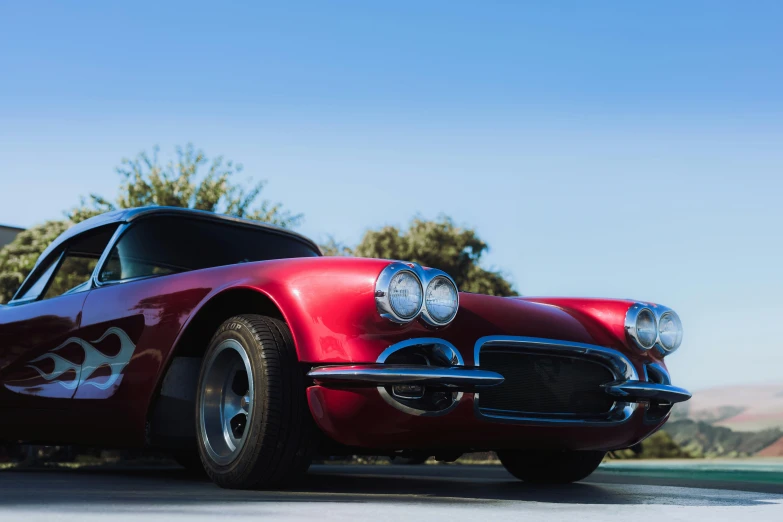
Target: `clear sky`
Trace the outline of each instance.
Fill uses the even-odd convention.
[[[668,360],[676,383],[696,389],[728,383],[783,382],[783,203],[783,30],[783,2],[624,2],[279,2],[275,6],[259,2],[70,2],[0,2],[0,223],[27,226],[55,217],[90,191],[113,197],[119,181],[113,170],[121,159],[158,144],[165,152],[190,141],[211,155],[221,154],[244,164],[246,176],[270,181],[264,195],[306,215],[299,230],[321,241],[330,235],[352,245],[366,229],[388,224],[404,225],[415,213],[431,219],[442,213],[474,228],[492,246],[485,265],[504,270],[523,294],[628,297],[659,302],[677,309],[686,327],[683,348]]]

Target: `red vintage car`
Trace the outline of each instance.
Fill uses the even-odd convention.
[[[314,456],[363,454],[453,460],[466,452],[494,450],[510,473],[528,482],[568,482],[582,479],[594,471],[608,451],[636,445],[664,424],[674,403],[689,399],[690,393],[672,385],[663,358],[680,346],[683,331],[677,314],[663,306],[630,300],[499,297],[460,292],[449,274],[409,262],[374,259],[321,257],[318,245],[297,233],[246,220],[180,208],[152,207],[109,212],[73,226],[47,248],[10,303],[0,309],[0,438],[5,441],[164,449],[189,466],[201,466],[218,485],[231,488],[285,487],[305,472]]]

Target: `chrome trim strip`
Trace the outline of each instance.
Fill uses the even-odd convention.
[[[391,406],[400,411],[410,415],[422,417],[433,417],[445,415],[453,410],[459,403],[463,396],[463,391],[456,392],[456,396],[452,405],[440,411],[428,411],[410,407],[396,400],[392,395],[388,393],[384,387],[377,387],[378,391],[382,399]]]
[[[652,380],[651,376],[654,374],[659,378],[662,384],[671,385],[671,380],[670,375],[666,369],[662,365],[658,363],[648,363],[644,365],[644,373],[645,381],[650,382],[657,382]]]
[[[450,362],[452,367],[456,366],[460,367],[464,366],[464,361],[462,356],[458,350],[449,342],[439,338],[414,338],[394,344],[383,351],[376,360],[376,363],[381,364],[385,362],[392,354],[400,350],[413,346],[437,344],[446,348],[451,353]],[[412,408],[403,404],[389,394],[384,386],[378,386],[377,389],[380,395],[386,403],[398,410],[411,415],[420,416],[438,416],[446,414],[453,410],[463,398],[464,393],[461,391],[456,391],[453,395],[453,403],[448,407],[443,410],[437,411],[429,411]]]
[[[384,363],[390,355],[402,349],[412,346],[426,345],[433,344],[438,344],[446,347],[450,349],[452,353],[452,366],[464,366],[464,361],[459,351],[449,342],[439,338],[414,338],[394,344],[382,352],[376,360],[377,363]]]
[[[494,346],[514,346],[522,349],[516,351],[546,355],[552,355],[552,351],[557,351],[559,355],[570,357],[594,359],[606,366],[619,380],[638,380],[638,375],[636,369],[628,358],[618,351],[600,346],[574,342],[540,338],[496,335],[483,337],[477,340],[474,346],[474,366],[480,366],[480,350],[485,347]]]
[[[592,360],[604,366],[611,371],[617,381],[638,381],[638,373],[629,359],[621,353],[609,348],[581,343],[540,338],[495,335],[483,337],[477,340],[474,346],[474,365],[480,367],[480,352],[485,347],[497,346],[508,347],[511,352],[551,355]],[[510,412],[480,407],[480,393],[474,393],[474,412],[477,417],[499,422],[545,425],[607,426],[626,422],[638,407],[637,403],[626,401],[617,401],[607,413],[600,416],[576,416],[572,414],[548,414],[521,412]]]
[[[630,402],[643,402],[654,400],[672,403],[684,402],[688,400],[692,397],[691,393],[684,389],[670,385],[639,381],[627,381],[623,382],[611,383],[604,386],[605,391],[612,396],[617,397]]]
[[[502,375],[495,372],[476,369],[419,365],[395,365],[375,364],[368,365],[333,366],[317,367],[308,372],[308,376],[320,383],[331,384],[361,384],[369,386],[387,386],[397,384],[424,384],[428,386],[439,386],[463,390],[472,390],[478,387],[494,386],[502,383],[504,379]]]

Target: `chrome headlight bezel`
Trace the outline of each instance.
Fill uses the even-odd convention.
[[[661,305],[637,302],[632,305],[626,313],[624,325],[627,337],[631,339],[636,346],[643,351],[648,351],[655,348],[664,356],[677,350],[681,344],[682,340],[682,323],[677,313],[673,310],[667,307]],[[661,339],[660,330],[661,319],[670,314],[675,317],[680,329],[679,337],[679,341],[676,346],[670,347],[665,346]],[[644,313],[650,313],[654,319],[656,336],[653,343],[648,346],[640,340],[637,330],[637,323],[639,316]]]
[[[405,324],[414,320],[419,316],[424,305],[424,295],[425,287],[417,271],[411,267],[403,263],[396,262],[390,264],[381,272],[376,281],[375,292],[375,300],[377,309],[381,316],[396,323]],[[393,279],[399,275],[405,273],[409,273],[416,279],[419,285],[421,293],[421,299],[417,310],[411,315],[406,317],[399,314],[392,305],[390,298],[390,289]]]
[[[459,310],[459,293],[457,285],[449,275],[439,270],[431,269],[423,271],[429,276],[424,291],[424,304],[421,316],[424,321],[432,326],[444,326],[450,323],[456,316]],[[454,289],[455,299],[455,305],[453,313],[445,320],[438,320],[429,309],[427,302],[427,295],[431,286],[439,279],[444,280]]]
[[[420,318],[427,324],[434,327],[441,327],[450,324],[457,315],[459,308],[459,290],[453,279],[443,271],[435,269],[425,269],[415,263],[409,263],[394,261],[387,265],[378,276],[375,286],[375,297],[376,307],[381,317],[399,324],[406,324]],[[421,287],[422,297],[419,309],[412,317],[403,317],[395,311],[390,302],[389,293],[392,280],[401,272],[410,272],[417,278]],[[456,292],[456,307],[454,312],[447,321],[439,321],[432,316],[426,305],[427,290],[430,284],[438,278],[444,278],[452,285]]]
[[[658,344],[660,345],[660,349],[667,353],[671,353],[677,350],[680,346],[682,342],[683,330],[682,322],[677,313],[672,310],[668,309],[662,313],[658,319]],[[663,338],[661,335],[661,326],[666,316],[672,316],[679,329],[677,337],[678,338],[674,346],[668,346],[663,342]]]

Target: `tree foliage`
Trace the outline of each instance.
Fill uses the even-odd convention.
[[[612,454],[615,458],[624,459],[651,459],[674,458],[693,458],[692,454],[677,443],[670,434],[662,430],[656,432],[645,440],[635,450],[627,449],[613,452]]]
[[[152,153],[142,152],[133,159],[123,159],[116,171],[122,180],[116,201],[112,202],[99,195],[91,194],[88,199],[68,213],[69,219],[75,223],[98,214],[120,208],[132,208],[152,205],[182,207],[221,213],[269,223],[284,227],[296,225],[301,219],[301,215],[293,215],[283,209],[280,204],[274,204],[267,200],[258,200],[265,185],[264,181],[255,182],[249,187],[234,182],[234,178],[243,171],[243,166],[218,156],[210,161],[202,150],[196,150],[191,143],[184,147],[176,147],[176,160],[162,165],[159,159],[159,148],[155,147]]]
[[[152,205],[184,207],[227,214],[286,227],[296,225],[301,219],[301,215],[292,215],[280,205],[259,198],[266,182],[261,181],[245,185],[234,180],[242,171],[242,165],[227,161],[221,156],[209,160],[203,151],[189,145],[176,148],[175,159],[164,164],[160,160],[157,146],[151,153],[142,152],[132,159],[123,159],[116,171],[121,180],[118,194],[114,202],[94,193],[66,213],[67,220],[51,221],[33,227],[19,234],[14,241],[0,249],[0,304],[8,301],[32,268],[39,255],[57,236],[73,224],[110,210]]]
[[[437,220],[431,221],[415,218],[406,230],[402,231],[398,227],[390,226],[366,232],[360,243],[352,249],[336,242],[330,238],[329,242],[321,247],[326,255],[345,255],[413,261],[422,265],[443,270],[453,277],[460,290],[499,296],[515,295],[513,287],[500,272],[487,270],[480,266],[481,257],[488,251],[488,245],[478,237],[475,230],[456,226],[450,218],[443,216]]]

